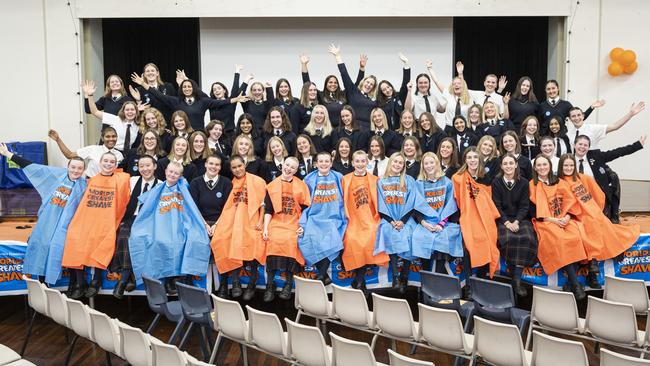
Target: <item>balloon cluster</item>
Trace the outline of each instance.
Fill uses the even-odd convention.
[[[635,72],[638,68],[638,64],[636,60],[636,55],[634,51],[630,50],[625,50],[619,47],[616,47],[611,50],[609,54],[611,61],[610,65],[608,67],[608,73],[614,77],[619,76],[624,73],[627,74],[631,74]]]

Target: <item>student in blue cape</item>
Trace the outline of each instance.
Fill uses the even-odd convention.
[[[207,273],[210,254],[210,242],[204,221],[199,210],[193,200],[188,189],[188,184],[182,176],[183,168],[181,164],[171,161],[165,171],[166,181],[138,197],[142,206],[139,213],[132,226],[129,247],[134,275],[137,283],[142,283],[142,275],[158,279],[168,278],[167,282],[171,284],[175,281],[174,277],[185,276],[201,276]],[[168,284],[166,289],[175,289]]]
[[[405,226],[415,210],[427,216],[433,215],[432,211],[421,196],[417,194],[415,179],[405,174],[406,158],[400,153],[393,153],[389,159],[385,174],[378,182],[378,209],[381,219],[378,230],[374,254],[384,251],[389,255],[389,262],[392,273],[392,287],[398,290],[401,294],[405,293],[408,280],[409,268],[412,259],[411,250],[411,228]],[[398,270],[399,257],[403,259],[402,271]]]
[[[304,180],[309,189],[312,200],[310,206],[303,211],[298,224],[304,229],[304,234],[298,238],[298,246],[307,264],[316,267],[318,274],[317,279],[322,281],[326,286],[332,283],[328,271],[331,261],[337,257],[343,248],[343,238],[347,225],[347,220],[345,216],[341,180],[343,175],[331,169],[332,165],[332,155],[327,152],[322,152],[317,155],[316,165],[317,169],[308,174]]]
[[[453,184],[450,179],[445,176],[437,156],[431,152],[426,152],[422,158],[422,164],[416,184],[418,193],[426,201],[433,214],[425,215],[416,211],[413,216],[414,220],[409,220],[406,226],[412,228],[412,255],[423,259],[422,269],[430,271],[433,263],[433,269],[438,273],[448,273],[445,264],[454,257],[459,258],[463,256],[462,238],[460,228],[457,222],[451,222],[450,218],[458,211],[453,192]]]
[[[63,250],[68,227],[86,188],[86,179],[82,178],[85,168],[84,160],[78,157],[70,159],[66,168],[51,167],[34,163],[9,151],[8,147],[4,143],[0,143],[0,154],[21,167],[23,171],[41,197],[42,203],[38,213],[38,221],[28,241],[23,267],[23,273],[35,276],[49,284],[54,284],[61,275]]]

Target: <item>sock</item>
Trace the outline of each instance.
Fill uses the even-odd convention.
[[[447,270],[445,266],[446,262],[446,260],[442,259],[439,259],[435,260],[435,271],[436,273],[447,274]]]

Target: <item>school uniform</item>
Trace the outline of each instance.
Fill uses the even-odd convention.
[[[443,96],[439,93],[433,94],[432,95],[430,90],[428,94],[421,94],[416,90],[411,98],[413,106],[413,111],[416,119],[419,119],[422,113],[427,112],[431,113],[435,115],[437,111],[438,106],[444,102]],[[443,119],[439,119],[435,121],[441,129],[444,129],[446,123]],[[436,88],[433,88],[434,92],[438,92]]]
[[[166,153],[170,151],[172,142],[174,138],[171,134],[170,130],[165,129],[164,134],[159,134],[160,142],[162,150]],[[138,132],[135,140],[132,145],[133,149],[139,147],[143,142],[142,138],[143,136],[141,132]]]
[[[222,160],[222,170],[223,168],[223,164],[228,160],[231,155],[232,151],[232,146],[227,140],[222,138],[217,141],[213,141],[208,138],[208,146],[213,154],[218,155]]]
[[[246,162],[246,166],[245,168],[246,172],[250,173],[259,177],[263,179],[266,179],[267,175],[266,166],[265,162],[259,159],[254,159],[256,160],[248,161]]]
[[[407,97],[408,89],[407,84],[409,83],[411,76],[411,68],[403,68],[403,73],[402,82],[399,91],[393,89],[393,96],[388,99],[386,103],[380,106],[384,112],[387,118],[389,127],[394,130],[399,129],[401,113],[404,111],[404,105]],[[381,94],[381,91],[377,92]]]
[[[318,96],[319,104],[324,105],[327,109],[330,121],[333,128],[337,128],[340,124],[340,114],[342,110],[344,105],[347,104],[347,100],[337,100],[329,91],[325,90],[318,90]],[[364,77],[365,73],[363,70],[359,69],[357,78],[354,84],[355,86],[359,84]],[[302,76],[303,84],[311,81],[310,77],[308,72],[302,72]]]
[[[582,126],[577,127],[572,123],[567,124],[567,135],[572,148],[574,147],[575,140],[578,136],[583,135],[589,137],[590,141],[590,150],[597,149],[599,148],[599,144],[605,137],[607,133],[607,129],[608,125],[602,124],[595,124],[587,123],[583,122]]]
[[[415,179],[417,179],[420,171],[421,162],[416,160],[407,160],[405,163],[405,170],[406,174],[414,178]]]
[[[572,144],[570,143],[569,138],[566,133],[562,133],[562,134],[555,136],[550,136],[554,138],[556,148],[555,149],[555,156],[559,158],[562,154],[572,153]]]
[[[474,104],[480,104],[472,98],[470,94],[468,103],[466,104],[462,102],[460,97],[450,94],[447,89],[443,91],[442,96],[446,102],[446,106],[444,114],[444,125],[443,129],[453,126],[453,121],[455,117],[459,115],[463,116],[467,120],[468,118],[468,109]],[[439,126],[443,123],[438,123]]]
[[[492,199],[501,216],[497,220],[499,250],[501,255],[506,261],[507,265],[524,266],[522,267],[531,266],[536,262],[537,254],[537,237],[529,217],[529,183],[524,179],[517,179],[506,182],[505,178],[498,178],[493,181],[492,186]],[[506,228],[505,223],[518,221],[519,225],[519,232],[513,232]]]
[[[206,159],[201,157],[193,160],[192,163],[196,168],[196,170],[195,177],[202,176],[206,173],[206,169],[205,165]]]
[[[282,174],[282,167],[283,161],[278,161],[274,157],[272,161],[265,161],[266,167],[266,171],[267,175],[264,178],[267,184],[268,183],[269,183]]]
[[[478,102],[479,105],[483,105],[489,101],[494,103],[498,108],[500,113],[503,113],[504,109],[503,96],[497,93],[496,91],[490,94],[483,90],[469,90],[469,95],[470,93],[471,98]]]
[[[155,176],[162,181],[166,181],[166,176],[165,171],[170,162],[170,158],[166,157],[163,157],[157,160],[157,166]],[[183,166],[184,170],[183,171],[183,176],[187,181],[191,181],[193,179],[198,175],[196,166],[191,162],[188,164]]]
[[[385,155],[388,156],[392,155],[395,152],[401,151],[401,140],[399,135],[395,132],[391,130],[376,130],[370,132],[381,137],[384,143],[385,151]]]
[[[232,182],[227,178],[219,175],[213,179],[209,179],[207,175],[195,177],[190,183],[189,191],[203,218],[209,225],[213,225],[220,217],[224,207],[232,189]]]
[[[459,158],[462,157],[465,150],[466,149],[471,146],[476,146],[480,138],[470,130],[466,129],[462,133],[454,132],[456,141],[456,145],[458,149],[459,153]]]
[[[117,97],[112,97],[109,92],[109,96],[102,96],[95,100],[95,104],[98,110],[106,112],[115,115],[117,115],[123,104],[128,101],[134,101],[131,97],[127,95],[121,95]],[[87,98],[84,98],[84,107],[85,113],[90,114],[90,108],[89,103]]]
[[[167,128],[171,128],[172,123],[171,118],[172,113],[173,114],[174,110],[160,100],[152,93],[141,86],[137,86],[136,90],[137,89],[140,94],[141,102],[144,104],[149,104],[149,106],[158,109],[163,115],[167,123]],[[177,91],[171,83],[167,82],[163,82],[163,84],[154,86],[150,86],[149,89],[155,89],[162,94],[168,96],[177,97]]]
[[[332,170],[333,170],[340,173],[345,176],[345,175],[353,172],[354,171],[354,167],[352,165],[352,161],[350,160],[347,162],[343,162],[340,160],[335,160],[332,166]]]
[[[456,172],[458,171],[459,167],[457,166],[452,166],[448,167],[444,166],[441,162],[441,168],[447,178],[451,179]]]
[[[371,131],[364,131],[357,129],[350,131],[344,128],[340,127],[333,130],[332,133],[332,145],[336,146],[339,140],[344,137],[350,139],[352,145],[351,147],[351,151],[358,151],[356,150],[368,151],[369,140],[372,135]]]
[[[169,96],[163,94],[154,88],[149,88],[150,92],[164,104],[175,111],[178,110],[182,110],[187,114],[191,127],[195,130],[203,131],[205,127],[204,119],[206,111],[211,108],[219,107],[230,104],[230,99],[219,100],[203,97],[197,94],[190,98]]]
[[[358,88],[352,81],[349,75],[346,67],[344,63],[338,64],[338,66],[345,89],[348,104],[354,108],[358,125],[361,130],[370,130],[370,115],[372,110],[377,106],[377,102],[369,96],[361,92]]]
[[[488,185],[490,185],[497,175],[500,170],[500,159],[496,157],[489,160],[486,160],[484,170],[485,168],[485,177],[488,181]]]
[[[302,133],[307,125],[310,121],[314,105],[310,105],[308,108],[299,103],[297,103],[291,110],[288,115],[291,121],[292,126],[292,130],[296,133]]]
[[[436,153],[438,146],[443,139],[448,136],[442,131],[438,131],[437,133],[431,134],[425,132],[420,139],[420,145],[423,153],[427,152],[431,152]]]
[[[526,97],[523,97],[520,99],[511,98],[508,104],[509,118],[512,121],[515,131],[520,131],[523,121],[529,116],[538,116],[539,112],[539,103],[531,101],[528,101]]]
[[[141,157],[141,156],[137,151],[137,149],[130,149],[125,152],[124,160],[117,166],[125,172],[130,174],[133,177],[141,176],[138,170],[138,163]],[[160,157],[156,156],[152,156],[156,160]]]
[[[560,116],[560,123],[564,125],[566,120],[569,116],[569,111],[573,106],[569,101],[563,100],[558,97],[551,99],[547,99],[541,102],[538,109],[540,126],[540,133],[544,135],[548,134],[548,126],[550,118],[554,116]],[[591,107],[584,111],[584,119],[586,119],[594,109]]]
[[[122,151],[138,146],[134,144],[139,132],[139,127],[135,121],[129,122],[121,120],[118,116],[105,112],[103,112],[102,125],[113,127],[117,134],[117,141],[115,145],[115,149]]]
[[[263,147],[262,151],[259,156],[266,155],[262,152],[265,152],[269,141],[272,137],[277,136],[282,140],[287,151],[289,156],[295,155],[296,149],[296,141],[297,137],[295,133],[290,131],[277,130],[271,133],[264,131],[263,138]]]
[[[297,171],[295,175],[301,179],[304,179],[308,174],[317,169],[315,166],[316,160],[316,156],[312,156],[306,159],[302,157],[298,158],[299,162],[299,166]]]
[[[539,147],[539,141],[527,136],[520,137],[521,154],[524,155],[530,159],[534,159],[541,151]]]
[[[515,157],[519,168],[520,173],[520,177],[526,179],[524,180],[530,181],[532,178],[532,170],[533,172],[532,164],[531,160],[527,157],[522,154],[520,154]],[[501,159],[503,158],[502,156]]]
[[[224,135],[231,135],[235,129],[235,115],[237,104],[235,103],[231,103],[218,107],[214,107],[209,109],[210,116],[210,120],[218,120],[224,122]],[[240,74],[235,72],[232,87],[230,91],[230,97],[237,97],[241,93],[246,91],[244,90],[240,90],[239,86],[239,82]]]
[[[383,177],[387,168],[388,160],[388,158],[380,159],[382,160],[377,159],[373,159],[369,155],[369,163],[367,167],[367,169],[368,173],[378,177]]]
[[[487,120],[476,128],[481,131],[481,136],[485,136],[487,135],[491,136],[496,140],[498,145],[500,140],[500,136],[507,131],[514,131],[514,127],[511,121],[502,119],[497,120],[493,119],[491,120]]]
[[[333,142],[332,133],[326,136],[322,136],[322,130],[316,130],[314,135],[310,134],[305,131],[304,133],[308,135],[311,139],[314,147],[317,153],[323,152],[327,152],[331,153],[334,149],[335,145]],[[356,150],[351,150],[354,151]]]
[[[265,88],[266,94],[266,100],[256,101],[251,100],[241,103],[244,112],[250,114],[253,118],[253,123],[257,130],[261,132],[268,113],[271,107],[274,100],[273,94],[273,90],[270,86]],[[244,82],[241,86],[240,91],[244,91],[248,89],[248,84]]]
[[[100,170],[99,163],[101,156],[105,153],[109,152],[113,153],[116,157],[118,166],[123,159],[123,154],[119,151],[114,148],[109,150],[105,145],[90,145],[78,149],[75,151],[76,155],[85,160],[86,164],[86,168],[85,173],[86,177],[92,177],[99,174]]]

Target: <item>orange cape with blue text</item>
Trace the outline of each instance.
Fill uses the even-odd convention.
[[[115,250],[116,232],[124,214],[130,197],[130,175],[119,170],[109,177],[99,174],[89,179],[87,188],[68,229],[62,262],[63,267],[80,269],[85,266],[106,269],[112,258]]]

